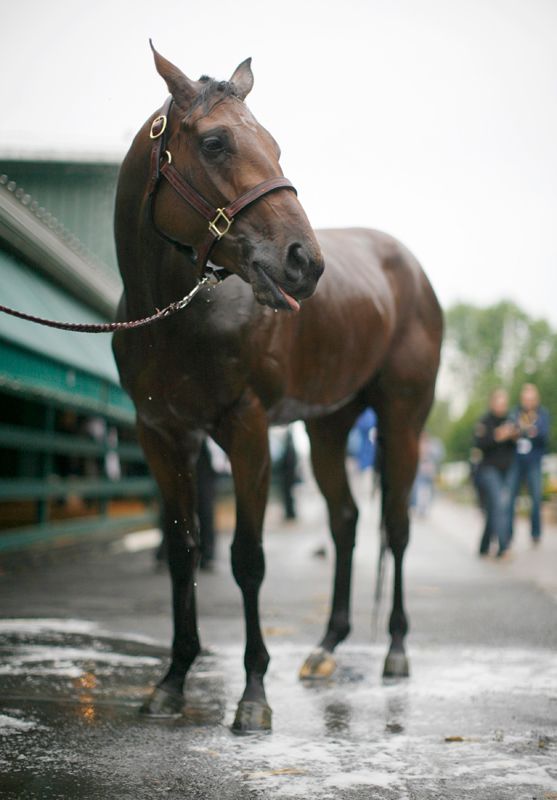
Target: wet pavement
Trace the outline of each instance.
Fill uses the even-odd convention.
[[[204,650],[188,678],[186,710],[181,719],[165,722],[145,721],[136,710],[166,664],[170,631],[168,576],[154,572],[149,535],[54,554],[36,561],[9,562],[0,579],[0,798],[70,799],[142,798],[319,798],[427,800],[446,798],[557,800],[557,530],[551,528],[539,550],[531,550],[524,524],[520,524],[513,562],[504,563],[476,558],[480,521],[477,511],[439,499],[427,520],[416,519],[407,564],[411,678],[387,682],[381,678],[388,604],[384,598],[374,638],[371,615],[377,535],[377,505],[363,502],[355,567],[353,634],[338,652],[338,670],[328,682],[306,686],[296,679],[299,667],[320,636],[326,618],[331,561],[321,506],[306,487],[301,519],[293,525],[282,524],[278,507],[270,507],[266,528],[267,575],[262,600],[265,634],[272,659],[266,684],[273,715],[273,734],[238,738],[229,730],[243,686],[241,600],[228,566],[229,534],[219,536],[219,558],[214,572],[199,574],[200,626]],[[326,544],[327,558],[316,558],[313,551]]]

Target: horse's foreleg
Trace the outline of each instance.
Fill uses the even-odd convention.
[[[332,606],[326,632],[317,649],[311,653],[301,668],[300,675],[301,679],[327,678],[337,667],[332,655],[338,644],[346,638],[350,631],[350,600],[352,561],[358,515],[358,511],[350,491],[345,466],[346,439],[360,408],[354,404],[328,417],[308,422],[307,429],[311,443],[312,466],[317,483],[327,502],[330,526],[336,554]]]
[[[270,468],[267,421],[265,412],[256,399],[252,398],[241,410],[234,412],[221,426],[215,437],[228,453],[231,462],[236,498],[236,526],[231,552],[233,575],[242,592],[246,627],[246,644],[244,662],[246,674],[246,687],[239,704],[232,728],[236,732],[242,733],[271,730],[271,710],[267,702],[263,683],[269,660],[261,631],[259,611],[259,591],[266,571],[262,543],[262,527],[269,486]]]
[[[141,712],[151,717],[165,717],[178,715],[182,712],[184,700],[183,691],[186,674],[200,649],[197,627],[194,575],[199,553],[199,539],[197,518],[195,512],[195,465],[199,449],[199,438],[194,435],[182,438],[178,449],[175,442],[140,424],[138,428],[140,440],[150,467],[159,486],[163,503],[162,522],[166,542],[168,562],[172,585],[174,632],[171,663],[167,672],[141,708]]]

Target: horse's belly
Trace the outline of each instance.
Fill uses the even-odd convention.
[[[346,405],[355,397],[355,393],[331,404],[326,404],[306,403],[297,399],[287,397],[282,399],[268,410],[268,416],[270,424],[275,425],[282,425],[290,423],[297,420],[307,420],[327,415],[332,413]]]

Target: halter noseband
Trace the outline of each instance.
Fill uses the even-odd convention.
[[[181,250],[192,248],[166,234],[155,224],[153,210],[155,197],[161,178],[164,177],[177,194],[208,221],[208,235],[197,251],[196,262],[202,275],[212,271],[220,280],[230,274],[225,270],[208,266],[209,256],[214,245],[227,234],[237,214],[263,196],[278,189],[297,190],[286,177],[276,177],[265,180],[246,192],[224,207],[218,208],[213,206],[190,184],[183,177],[173,165],[171,153],[166,149],[168,117],[173,101],[170,95],[160,113],[151,123],[150,138],[155,141],[151,153],[151,174],[148,191],[148,203],[151,220],[158,234]]]

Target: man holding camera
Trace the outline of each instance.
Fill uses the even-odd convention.
[[[539,389],[533,384],[525,383],[521,390],[519,406],[512,412],[511,417],[516,426],[516,453],[510,469],[509,480],[510,494],[508,542],[512,541],[515,503],[522,485],[526,484],[531,501],[531,532],[532,542],[536,545],[540,542],[541,536],[542,463],[542,459],[549,438],[550,422],[548,411],[540,405]]]

